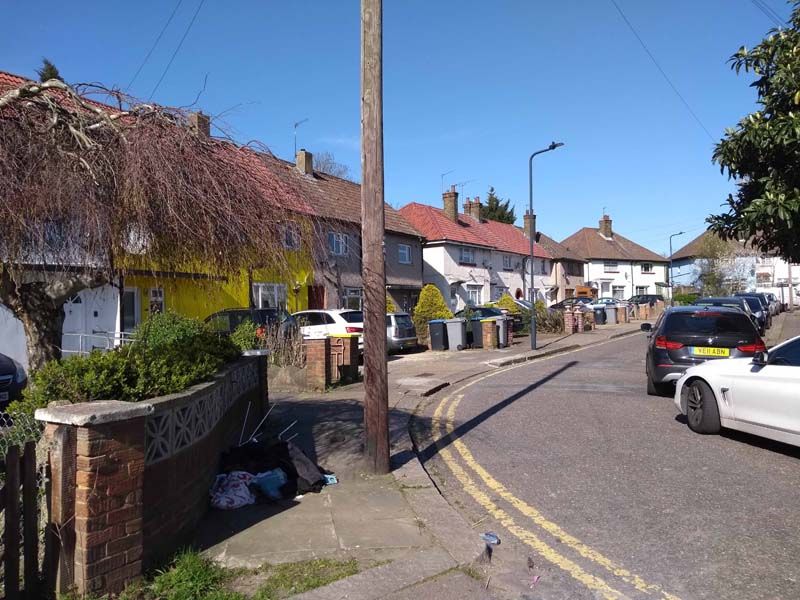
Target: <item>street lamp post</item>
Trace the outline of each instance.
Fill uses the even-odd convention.
[[[534,274],[535,264],[534,253],[535,227],[529,232],[530,238],[530,253],[529,260],[530,274],[529,299],[531,303],[530,340],[532,350],[536,350],[536,316],[534,286]],[[564,145],[564,143],[552,142],[547,148],[534,152],[529,159],[529,213],[533,218],[533,191],[532,166],[534,157],[540,154],[554,150]]]
[[[676,233],[669,236],[669,251],[670,255],[669,264],[669,275],[670,297],[670,306],[674,306],[674,296],[673,273],[673,261],[672,257],[673,253],[672,248],[672,238],[685,234],[682,230],[681,232]]]

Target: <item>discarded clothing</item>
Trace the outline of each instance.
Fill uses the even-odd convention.
[[[240,471],[235,471],[228,474],[222,474],[217,476],[210,491],[212,506],[219,509],[230,510],[242,507],[250,504],[254,504],[256,499],[249,486],[253,479],[253,475],[249,473]]]
[[[257,474],[253,480],[253,484],[258,487],[261,493],[269,499],[274,500],[279,500],[283,498],[282,488],[287,482],[287,477],[285,473],[282,469],[278,468],[273,470]]]

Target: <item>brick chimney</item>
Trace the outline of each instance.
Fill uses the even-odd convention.
[[[194,112],[189,115],[189,123],[190,129],[202,137],[209,138],[210,134],[211,120],[210,116],[205,114],[201,111],[197,112]]]
[[[536,216],[534,212],[533,214],[526,210],[523,219],[523,229],[525,236],[531,239],[536,230]]]
[[[443,193],[443,207],[445,216],[450,220],[454,222],[458,222],[458,194],[456,190],[456,186],[452,184],[451,189]]]
[[[600,234],[607,238],[613,238],[612,222],[611,218],[607,215],[604,214],[602,218],[599,222],[599,230]]]
[[[472,200],[468,198],[465,200],[463,207],[464,214],[469,215],[471,214],[472,206]]]
[[[480,197],[476,196],[472,202],[470,203],[469,212],[468,214],[474,219],[479,222],[482,220],[480,215],[481,209],[481,204]]]
[[[312,153],[305,150],[305,149],[301,149],[297,152],[296,161],[296,168],[302,173],[306,175],[313,175],[313,157]]]

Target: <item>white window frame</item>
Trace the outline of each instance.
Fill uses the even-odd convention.
[[[459,264],[469,264],[471,265],[476,264],[475,253],[475,249],[470,247],[461,246],[459,254]]]
[[[328,244],[330,253],[335,256],[346,256],[349,252],[349,235],[341,232],[330,231],[328,234]]]
[[[636,286],[636,290],[635,295],[644,295],[648,294],[649,287],[647,286]]]
[[[654,274],[655,272],[653,263],[649,263],[645,262],[647,263],[641,263],[641,273],[644,274]],[[650,266],[647,269],[646,266]]]
[[[405,244],[398,244],[398,260],[399,264],[409,265],[412,264],[412,254],[411,245]]]
[[[343,291],[343,308],[350,310],[363,310],[363,288],[345,287]],[[358,306],[350,305],[350,300],[356,300]]]
[[[163,313],[166,309],[165,300],[165,295],[163,287],[151,287],[148,292],[148,310],[151,315],[159,313]]]
[[[513,268],[513,258],[512,256],[508,254],[504,254],[502,258],[503,264],[503,268],[507,270],[512,270]]]
[[[267,282],[253,282],[252,289],[254,308],[286,308],[287,296],[286,285],[282,284]]]
[[[626,286],[622,285],[611,285],[611,297],[618,300],[625,300],[625,292]]]
[[[477,285],[467,285],[466,288],[468,305],[473,306],[480,306],[482,302],[482,296],[483,286]]]
[[[284,230],[284,237],[283,244],[286,249],[291,250],[300,250],[301,240],[300,231],[298,225],[293,222],[285,223]]]
[[[615,273],[619,272],[619,261],[605,260],[603,265],[605,273]]]

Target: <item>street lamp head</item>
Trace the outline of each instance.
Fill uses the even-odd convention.
[[[551,143],[548,149],[550,150],[554,150],[559,147],[564,146],[564,143],[560,142],[551,142]]]

